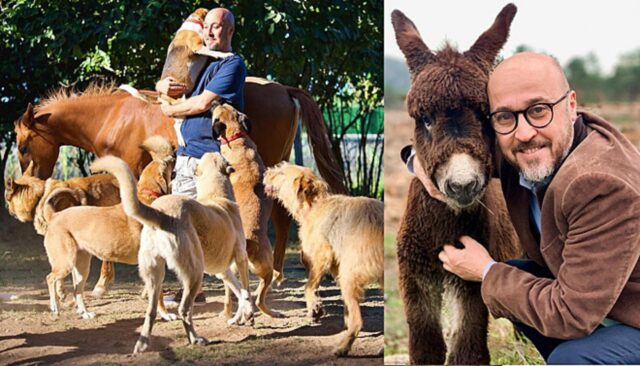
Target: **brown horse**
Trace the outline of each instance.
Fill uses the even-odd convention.
[[[61,145],[77,146],[100,156],[110,154],[122,158],[131,168],[137,177],[152,157],[138,148],[145,139],[153,135],[160,135],[168,138],[177,147],[176,137],[173,127],[173,120],[162,113],[158,104],[147,103],[128,94],[114,89],[112,85],[92,85],[78,97],[66,90],[60,90],[52,94],[35,107],[30,104],[25,112],[15,123],[19,159],[23,172],[31,161],[34,161],[33,174],[43,180],[51,176]],[[272,166],[283,160],[288,160],[300,117],[305,124],[317,165],[322,176],[337,193],[346,193],[342,171],[331,152],[326,127],[320,110],[309,94],[302,90],[255,77],[247,77],[245,87],[245,111],[252,122],[251,136],[266,166]],[[276,241],[274,251],[274,277],[282,279],[283,261],[291,218],[283,207],[275,204],[271,215],[276,233]],[[113,277],[112,269],[104,266],[98,286],[102,286]]]

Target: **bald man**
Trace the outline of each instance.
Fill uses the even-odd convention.
[[[172,181],[172,194],[184,195],[195,200],[197,196],[195,172],[200,159],[206,152],[220,152],[218,137],[213,135],[211,106],[216,101],[223,101],[232,105],[239,111],[244,111],[244,97],[243,93],[246,74],[246,66],[241,56],[235,54],[223,59],[211,59],[208,65],[201,73],[192,92],[184,102],[174,105],[161,105],[162,112],[169,117],[184,118],[180,129],[185,145],[178,146],[175,168],[175,177]],[[205,44],[211,51],[232,52],[232,38],[235,31],[235,22],[233,14],[226,8],[216,8],[209,11],[205,17],[203,31]],[[156,90],[172,97],[179,97],[183,95],[187,87],[169,76],[156,84]],[[179,302],[181,297],[181,289],[178,293],[165,297],[166,302]],[[196,305],[205,303],[206,299],[201,288],[195,300]]]
[[[185,118],[181,126],[181,132],[185,145],[178,147],[175,171],[176,175],[172,183],[172,193],[196,198],[195,169],[200,158],[207,152],[220,152],[218,138],[212,134],[212,117],[210,109],[214,101],[223,101],[232,105],[239,111],[244,111],[243,91],[246,74],[246,67],[242,58],[236,54],[224,59],[211,60],[208,65],[200,75],[192,92],[184,102],[178,104],[161,106],[163,113],[170,117]],[[235,22],[233,14],[226,8],[215,8],[207,13],[204,23],[204,37],[205,45],[211,50],[226,52],[232,52],[232,38],[235,31]],[[173,97],[181,96],[186,91],[186,86],[169,77],[160,81],[156,85],[156,90]]]
[[[576,92],[571,90],[560,65],[552,57],[534,53],[521,53],[503,61],[490,76],[488,87],[490,110],[489,120],[501,153],[496,162],[509,212],[528,259],[496,263],[483,246],[469,236],[460,237],[464,250],[447,245],[439,256],[445,269],[468,281],[482,281],[482,299],[495,317],[507,317],[529,337],[549,364],[640,364],[640,153],[615,127],[596,115],[577,111]],[[416,158],[413,169],[433,198],[442,199],[442,195],[426,175]]]

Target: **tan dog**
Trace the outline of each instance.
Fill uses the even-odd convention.
[[[44,203],[55,189],[67,187],[69,194],[65,200],[61,197],[55,198],[50,202],[55,212],[71,206],[80,205],[111,206],[120,202],[119,191],[117,181],[112,175],[104,174],[98,174],[85,177],[78,177],[63,181],[50,178],[45,181],[29,174],[33,163],[31,163],[23,176],[17,179],[7,178],[5,185],[5,197],[10,214],[22,222],[28,222],[33,221],[37,232],[42,236],[46,232],[47,222],[43,215]]]
[[[192,308],[194,299],[202,281],[203,272],[220,276],[239,298],[239,307],[236,316],[229,323],[242,323],[253,320],[251,300],[248,291],[248,264],[245,239],[238,207],[234,200],[233,192],[228,176],[231,170],[219,153],[208,153],[203,156],[197,168],[197,200],[177,195],[162,196],[150,206],[143,205],[135,198],[136,192],[133,176],[128,166],[119,158],[105,157],[94,162],[92,170],[105,170],[115,175],[120,183],[122,204],[127,215],[141,222],[143,226],[139,255],[139,271],[149,295],[149,302],[142,331],[134,349],[134,354],[148,349],[150,333],[156,316],[156,305],[159,298],[166,265],[175,272],[183,286],[183,294],[179,308],[179,314],[191,344],[206,344],[207,340],[197,335],[192,322]],[[241,286],[229,268],[235,260],[241,279]]]
[[[336,355],[342,356],[348,353],[362,326],[362,321],[359,304],[363,295],[364,287],[371,282],[377,282],[383,288],[384,265],[383,254],[383,236],[384,206],[380,201],[364,197],[352,197],[328,194],[327,184],[316,177],[310,169],[283,162],[276,166],[267,170],[264,181],[267,194],[279,200],[300,224],[299,234],[302,246],[301,259],[309,274],[309,278],[305,288],[308,315],[317,320],[323,313],[321,303],[315,292],[323,276],[328,270],[339,283],[344,303],[344,314],[347,331],[335,350]]]
[[[105,260],[135,265],[138,261],[138,254],[142,225],[126,216],[121,204],[109,207],[98,207],[88,206],[72,207],[52,215],[45,237],[44,244],[51,267],[51,273],[47,276],[51,305],[51,310],[54,314],[58,313],[58,307],[56,293],[60,293],[61,282],[69,273],[73,273],[74,294],[78,313],[85,319],[93,318],[95,314],[87,311],[83,299],[84,285],[89,274],[91,255]],[[169,192],[169,184],[173,167],[173,149],[167,140],[157,135],[145,141],[144,148],[151,153],[153,160],[145,167],[138,182],[139,198],[149,204],[158,197]],[[161,301],[160,308],[162,317],[167,320],[176,319],[175,315],[167,313]]]
[[[235,172],[229,175],[236,200],[239,206],[242,222],[247,243],[247,250],[249,262],[252,270],[260,279],[256,297],[256,306],[264,313],[272,317],[280,317],[282,314],[272,311],[266,304],[266,295],[273,279],[273,254],[267,231],[269,218],[272,208],[273,201],[266,196],[262,181],[265,170],[264,164],[257,151],[256,146],[248,135],[248,125],[249,121],[245,115],[237,111],[230,104],[224,104],[213,108],[213,128],[221,142],[221,154],[234,168]],[[225,314],[230,315],[230,294],[227,288],[225,294]]]

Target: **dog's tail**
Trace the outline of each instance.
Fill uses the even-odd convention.
[[[120,194],[122,205],[126,214],[143,224],[155,228],[159,227],[163,219],[164,215],[153,208],[143,204],[137,199],[137,189],[134,176],[129,167],[123,160],[114,156],[105,156],[94,161],[90,167],[91,171],[95,173],[101,171],[105,171],[115,176],[118,181],[120,189]]]
[[[147,103],[155,104],[159,104],[156,98],[140,93],[137,89],[127,84],[123,84],[118,87],[118,88],[127,92],[133,96],[134,97],[143,101]]]
[[[139,146],[143,149],[149,153],[154,161],[162,161],[167,162],[172,160],[174,153],[174,149],[169,141],[165,138],[159,135],[155,135],[148,138]]]
[[[37,232],[41,235],[45,235],[48,228],[48,224],[54,214],[70,207],[76,206],[87,205],[87,199],[86,195],[82,190],[63,187],[53,190],[45,199],[44,206],[36,208],[36,214],[34,218],[34,226]]]

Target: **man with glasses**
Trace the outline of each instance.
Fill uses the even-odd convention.
[[[239,112],[244,110],[244,97],[243,93],[246,74],[246,67],[242,58],[237,53],[226,58],[217,60],[212,59],[200,75],[192,92],[184,102],[178,104],[161,106],[163,113],[170,117],[185,118],[181,125],[181,133],[185,144],[178,147],[175,168],[175,177],[172,181],[172,194],[185,195],[193,199],[197,197],[195,172],[200,158],[207,152],[220,152],[219,142],[212,132],[212,119],[211,106],[216,101],[223,101],[233,105]],[[225,52],[232,52],[232,38],[235,31],[235,22],[233,14],[226,8],[216,8],[209,11],[205,17],[203,33],[205,44],[210,50]],[[186,85],[177,82],[172,76],[159,81],[156,85],[156,90],[175,98],[181,97],[185,93]],[[202,304],[206,302],[205,296],[200,290],[195,300],[196,304]],[[180,291],[174,296],[165,297],[165,301],[169,302],[173,301],[179,302],[181,295]]]
[[[595,115],[587,112],[578,113],[576,94],[570,88],[560,65],[552,57],[534,53],[521,53],[503,61],[490,76],[488,87],[490,110],[488,120],[496,134],[495,138],[502,156],[495,159],[509,213],[528,259],[496,263],[483,246],[470,237],[462,235],[463,250],[447,244],[439,256],[445,269],[468,281],[482,281],[482,298],[494,316],[508,318],[529,337],[549,364],[640,363],[640,153],[614,126]],[[433,198],[442,200],[443,196],[423,170],[417,158],[408,162]]]

